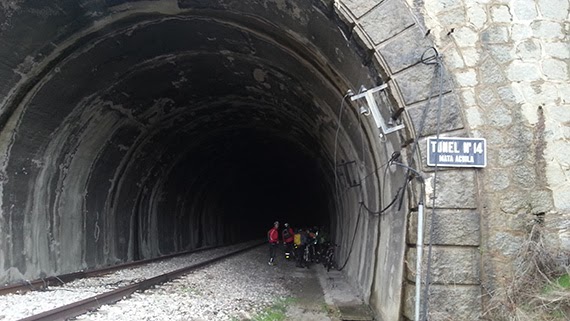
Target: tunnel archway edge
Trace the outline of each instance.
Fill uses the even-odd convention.
[[[390,92],[397,105],[406,109],[405,117],[409,138],[416,138],[413,128],[418,125],[429,94],[433,75],[428,67],[417,62],[418,54],[433,44],[423,36],[423,29],[406,3],[400,0],[389,0],[373,6],[366,11],[358,10],[356,5],[333,1],[316,1],[321,5],[325,5],[340,22],[350,38],[359,44],[371,67],[379,72],[377,77],[388,81]],[[410,318],[412,311],[409,302],[413,301],[413,284],[410,273],[405,273],[402,259],[401,264],[400,280],[394,283],[403,283],[401,295],[394,295],[385,291],[386,284],[391,284],[394,280],[388,280],[388,270],[378,263],[372,276],[362,276],[360,263],[356,262],[349,275],[361,286],[379,317],[390,321],[395,315]],[[480,289],[477,282],[479,269],[472,269],[458,280],[453,280],[454,285],[460,284],[460,287],[452,287],[439,280],[434,286],[436,300],[446,297],[459,296],[458,302],[470,302],[475,308],[473,313],[481,312]],[[440,174],[450,180],[460,180],[465,182],[465,190],[472,195],[465,201],[437,204],[443,211],[454,210],[472,215],[477,206],[474,202],[476,192],[476,175],[474,171],[464,170],[452,170]],[[446,83],[444,122],[442,133],[467,134],[463,125],[460,103],[453,93],[451,84]],[[478,237],[465,244],[448,239],[434,248],[442,254],[457,258],[470,257],[470,262],[477,261],[478,246],[480,241]],[[414,215],[412,211],[406,219],[403,229],[408,231],[402,237],[401,241],[406,244],[402,258],[413,262],[415,238],[413,233]],[[436,129],[434,115],[430,115],[423,136],[433,135]],[[430,177],[431,170],[424,167],[420,152],[418,155],[407,155],[425,170],[426,176]],[[385,239],[374,243],[373,248],[379,258],[387,255],[382,252],[382,245],[389,241]],[[403,18],[396,22],[390,19],[382,19],[387,11]],[[40,70],[49,70],[53,63],[59,63],[57,59],[50,62],[46,60],[46,68]],[[408,202],[412,205],[416,200],[416,196],[410,192]],[[392,308],[387,309],[390,300],[397,300],[398,304],[392,304]],[[397,53],[400,58],[394,57],[392,51],[394,47],[398,48]],[[12,97],[16,101],[26,97],[16,95]],[[4,111],[2,116],[12,114],[14,110]],[[389,232],[380,233],[381,237],[388,237]],[[36,77],[40,80],[45,74],[39,73]],[[156,5],[150,5],[151,11],[156,9]],[[364,244],[361,251],[368,249]],[[83,40],[88,41],[87,35]],[[21,105],[17,103],[11,106]]]

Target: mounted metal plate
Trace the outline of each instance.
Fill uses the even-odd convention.
[[[387,88],[387,84],[383,84],[383,85],[369,89],[368,89],[361,93],[351,97],[351,102],[365,97],[369,110],[373,117],[377,127],[379,128],[384,135],[397,131],[406,127],[403,124],[392,126],[387,125],[381,113],[373,93],[383,90]]]

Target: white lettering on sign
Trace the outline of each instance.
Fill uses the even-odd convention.
[[[479,138],[445,137],[435,139],[433,138],[427,138],[427,166],[466,167],[486,167],[486,140]]]
[[[437,150],[438,153],[459,153],[459,151],[457,147],[457,142],[449,141],[443,141],[435,142],[437,141],[433,141],[431,142],[432,146],[432,150]],[[436,147],[437,144],[437,149]]]
[[[483,154],[483,143],[479,142],[471,143],[473,142],[462,142],[462,151],[460,151],[458,147],[457,142],[453,141],[430,141],[432,151],[437,151],[437,153],[455,153],[453,154],[463,153],[467,154],[472,152],[478,154]]]
[[[481,142],[479,142],[474,144],[474,153],[479,154],[483,154],[484,150],[483,147],[483,143]]]
[[[455,160],[455,162],[464,163],[473,163],[474,161],[474,157],[469,155],[456,155]]]

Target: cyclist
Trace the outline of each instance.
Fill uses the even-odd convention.
[[[275,221],[272,228],[268,231],[267,235],[269,244],[269,254],[270,256],[268,264],[270,265],[274,265],[275,255],[277,246],[279,243],[279,222]]]
[[[285,248],[285,259],[289,259],[292,254],[292,251],[294,239],[294,232],[292,228],[290,227],[288,223],[283,224],[285,227],[282,232],[282,235]]]
[[[294,255],[296,259],[296,261],[299,262],[299,256],[302,255],[302,251],[300,254],[301,239],[301,235],[300,233],[301,229],[298,229],[294,235],[294,242],[293,240],[294,247]],[[297,267],[299,265],[297,262]]]
[[[303,229],[299,229],[298,233],[299,235],[299,244],[297,247],[296,255],[297,261],[296,266],[301,268],[308,267],[308,263],[305,259],[305,249],[308,243],[308,235],[307,231]]]
[[[307,247],[308,261],[314,263],[319,263],[320,259],[320,255],[319,250],[320,252],[319,235],[319,230],[316,226],[311,229],[308,230],[308,240]]]

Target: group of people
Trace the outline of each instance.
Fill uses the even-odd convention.
[[[284,228],[280,231],[279,229],[280,225],[278,221],[276,221],[271,229],[267,233],[269,245],[269,259],[268,264],[274,266],[277,247],[282,242],[284,246],[285,259],[290,259],[293,255],[296,259],[296,267],[308,267],[308,263],[309,263],[305,254],[305,248],[311,244],[315,243],[316,244],[319,237],[318,229],[298,229],[296,233],[291,226],[287,223],[284,224]]]

